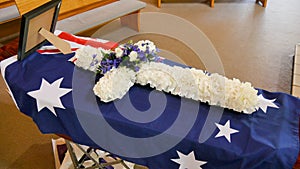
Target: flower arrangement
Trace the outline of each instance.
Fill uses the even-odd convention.
[[[95,48],[88,46],[81,48],[76,51],[75,60],[75,65],[84,69],[99,73],[104,74],[114,68],[117,68],[119,65],[124,66],[137,72],[141,63],[144,63],[152,61],[157,61],[158,57],[157,54],[158,50],[154,44],[154,43],[148,40],[142,40],[134,44],[131,40],[125,44],[121,45],[113,50],[105,50],[101,48]]]
[[[256,109],[258,103],[257,90],[254,89],[249,82],[243,83],[236,79],[229,79],[225,77],[215,73],[209,74],[201,70],[196,69],[192,68],[184,68],[177,66],[171,66],[161,63],[152,62],[148,64],[143,64],[139,72],[136,73],[136,83],[143,85],[150,84],[151,87],[155,88],[160,91],[169,92],[174,95],[179,95],[179,96],[196,100],[203,102],[207,102],[209,105],[214,105],[219,106],[248,114],[253,113]]]
[[[100,48],[96,49],[89,46],[84,47],[76,51],[75,60],[75,65],[84,69],[105,75],[96,83],[93,89],[95,94],[104,102],[109,102],[123,97],[135,83],[143,85],[149,84],[152,88],[183,97],[230,109],[248,114],[252,113],[256,110],[258,103],[257,91],[248,82],[244,83],[237,79],[229,79],[216,73],[210,74],[198,69],[190,68],[184,68],[177,66],[171,66],[157,62],[159,58],[157,55],[158,50],[152,41],[147,40],[134,43],[131,41],[118,47],[113,50],[105,50]]]
[[[84,69],[92,71],[96,73],[105,74],[96,84],[93,89],[95,94],[99,97],[105,102],[109,102],[119,98],[120,99],[128,92],[131,87],[135,82],[135,72],[139,71],[141,64],[159,60],[159,57],[157,55],[158,50],[154,44],[154,43],[148,40],[142,40],[134,44],[131,40],[125,44],[121,45],[113,50],[105,50],[101,48],[95,48],[88,46],[86,46],[77,50],[75,56],[75,65]]]
[[[109,102],[117,99],[121,99],[129,90],[134,84],[136,79],[135,76],[136,75],[134,71],[128,68],[124,67],[119,67],[121,68],[113,68],[102,77],[96,84],[93,89],[94,93],[103,101],[105,102]]]

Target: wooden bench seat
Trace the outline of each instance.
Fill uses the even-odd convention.
[[[58,20],[61,20],[78,14],[100,7],[116,1],[118,0],[85,0],[87,1],[79,0],[62,0],[62,4],[60,10]]]
[[[0,0],[0,4],[1,8],[3,8],[11,6],[15,4],[16,3],[12,0]]]
[[[62,4],[58,20],[57,29],[69,32],[74,34],[78,34],[87,30],[93,29],[97,26],[102,25],[108,22],[118,18],[122,18],[121,20],[123,25],[126,25],[136,30],[140,29],[139,28],[139,14],[140,10],[146,6],[146,3],[135,0],[91,0],[87,1],[77,0],[62,0]],[[9,37],[13,35],[16,37],[20,29],[20,12],[21,15],[38,6],[51,0],[40,1],[32,0],[19,0],[13,1],[9,0],[5,0],[2,4],[0,0],[0,14],[2,10],[3,15],[0,16],[0,40],[5,37]],[[7,16],[7,10],[14,12],[13,17]],[[14,8],[13,11],[7,8]],[[18,8],[15,7],[17,3]],[[133,15],[127,16],[130,14],[135,14]]]
[[[21,22],[19,13],[14,1],[3,0],[1,1],[0,2],[0,41],[3,42],[10,38],[10,36],[12,36],[13,35],[16,37],[18,35],[14,35],[15,34],[20,31],[20,24]]]
[[[79,34],[82,32],[89,30],[96,29],[100,26],[116,19],[121,18],[121,23],[128,26],[133,29],[139,31],[139,14],[140,10],[146,7],[146,3],[140,1],[134,0],[120,0],[85,12],[70,17],[59,21],[56,28],[73,34]]]

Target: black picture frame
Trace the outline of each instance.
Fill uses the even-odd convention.
[[[26,57],[34,52],[39,48],[44,45],[47,41],[46,39],[39,35],[38,31],[43,27],[45,29],[53,33],[54,33],[58,16],[61,4],[61,0],[52,0],[37,8],[22,15],[21,24],[20,34],[19,38],[18,55],[18,60],[22,60],[26,58]]]

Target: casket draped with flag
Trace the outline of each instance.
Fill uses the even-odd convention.
[[[148,86],[134,85],[123,99],[108,103],[101,102],[94,94],[92,89],[97,77],[91,72],[75,67],[73,63],[67,60],[73,57],[74,53],[67,55],[60,54],[50,45],[42,47],[39,51],[32,54],[22,61],[17,61],[14,56],[1,62],[1,71],[14,100],[20,111],[33,119],[42,133],[52,133],[68,135],[74,142],[108,151],[128,161],[147,166],[151,169],[229,169],[287,169],[292,168],[297,159],[299,151],[299,125],[300,99],[284,93],[269,92],[259,88],[258,93],[261,102],[259,110],[250,115],[237,113],[231,110],[211,106],[207,104],[156,91]],[[58,34],[69,42],[74,50],[90,42],[97,47],[104,46],[108,48],[115,47],[115,43],[71,36],[60,31]],[[136,111],[155,114],[151,120],[143,119],[143,113],[140,120],[132,120],[124,115],[124,111]],[[165,105],[157,115],[155,108],[161,105]],[[163,63],[173,65],[178,64],[164,59]],[[156,101],[152,98],[161,98],[162,100]]]

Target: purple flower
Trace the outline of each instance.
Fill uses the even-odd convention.
[[[130,42],[119,47],[117,51],[115,50],[109,53],[105,54],[104,58],[100,63],[100,65],[98,62],[94,62],[95,65],[99,64],[98,69],[101,74],[103,74],[110,70],[114,67],[116,68],[121,64],[126,67],[135,71],[139,71],[140,67],[139,66],[140,63],[145,62],[154,61],[158,60],[155,52],[159,50],[154,46],[152,42],[139,41],[139,42],[135,44],[131,41]],[[92,56],[96,58],[97,54]],[[150,48],[151,45],[154,49]],[[119,54],[122,53],[122,55]],[[117,56],[118,53],[118,58]]]
[[[136,66],[135,65],[134,70],[135,72],[139,71],[140,67]]]

